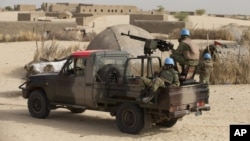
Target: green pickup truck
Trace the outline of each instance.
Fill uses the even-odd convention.
[[[188,114],[193,113],[200,116],[203,110],[211,110],[208,104],[209,94],[209,88],[207,84],[202,84],[190,79],[182,82],[180,87],[175,87],[171,88],[167,87],[158,89],[157,93],[150,103],[144,103],[137,100],[141,93],[139,81],[142,76],[147,77],[152,79],[155,71],[160,69],[162,64],[160,57],[147,55],[132,57],[125,51],[103,50],[86,50],[72,53],[72,55],[68,56],[65,63],[59,72],[42,73],[28,76],[27,80],[18,87],[22,90],[22,97],[28,99],[28,109],[31,116],[37,118],[45,118],[49,115],[50,111],[59,108],[67,108],[73,113],[83,113],[86,109],[107,112],[116,117],[116,123],[120,131],[131,134],[138,134],[145,128],[149,128],[154,124],[167,128],[171,127],[176,124],[177,120]]]

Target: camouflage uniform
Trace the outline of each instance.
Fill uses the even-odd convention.
[[[180,84],[178,74],[178,72],[173,69],[162,69],[162,70],[159,75],[159,77],[157,77],[153,80],[149,79],[145,77],[142,77],[139,84],[142,90],[145,90],[146,87],[150,87],[150,90],[153,92],[158,91],[156,90],[160,87],[171,86],[179,86]]]
[[[213,62],[210,60],[206,60],[202,61],[199,65],[198,68],[200,71],[200,83],[205,83],[209,84],[210,76],[213,70]]]
[[[172,50],[172,53],[170,57],[172,58],[181,65],[196,66],[199,64],[199,50],[198,46],[194,44],[191,40],[191,39],[186,37],[182,40],[176,50]]]

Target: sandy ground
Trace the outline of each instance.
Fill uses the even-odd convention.
[[[229,141],[229,124],[250,124],[250,106],[248,105],[250,100],[250,85],[210,85],[210,99],[211,111],[203,112],[203,115],[197,117],[192,114],[186,116],[173,127],[169,129],[160,128],[156,126],[143,132],[138,135],[132,135],[121,133],[116,126],[114,117],[111,117],[108,113],[93,111],[87,111],[81,114],[72,114],[68,111],[63,109],[53,110],[47,119],[36,119],[31,117],[28,112],[27,105],[27,100],[21,97],[21,92],[17,87],[24,81],[23,77],[25,73],[23,66],[32,60],[35,50],[36,52],[35,42],[19,42],[15,43],[0,43],[0,127],[0,141],[45,141],[43,140],[52,141],[56,140],[61,141],[77,140],[86,141],[92,140],[127,141],[139,140],[148,141],[150,140],[159,141],[167,140],[172,141]],[[110,24],[115,25],[112,23],[106,21],[101,25],[102,18],[96,20],[97,31],[103,29]],[[61,45],[66,47],[73,44],[78,44],[83,45],[86,43],[72,42],[60,42]],[[119,20],[119,24],[128,22],[126,20],[122,21],[123,18],[115,18]],[[232,23],[230,21],[224,24]],[[206,22],[200,20],[200,22]]]

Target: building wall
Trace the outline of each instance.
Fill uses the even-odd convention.
[[[36,6],[34,5],[15,5],[14,10],[17,11],[35,11],[36,10]]]
[[[64,11],[76,12],[77,8],[78,5],[76,4],[53,4],[49,7],[49,11],[52,12],[66,12]]]
[[[78,26],[86,26],[89,22],[94,20],[95,18],[100,17],[100,15],[96,15],[94,16],[90,16],[80,17],[76,17],[76,22]]]
[[[31,13],[18,13],[18,21],[37,21],[39,17],[44,17],[45,15],[45,13],[43,12],[33,12]]]
[[[141,20],[156,21],[167,21],[168,19],[168,15],[166,14],[161,14],[157,15],[153,14],[130,14],[130,24],[134,24],[134,21]]]
[[[189,29],[193,27],[193,23],[191,22],[184,22],[176,21],[178,22],[161,21],[157,21],[141,20],[138,20],[134,21],[133,25],[140,27],[146,30],[151,33],[159,33],[168,34],[172,32],[173,30],[178,29],[187,28]]]
[[[197,14],[193,11],[173,11],[168,13],[171,15],[175,15],[177,13],[187,13],[187,15],[195,15]]]
[[[0,21],[0,28],[1,34],[8,34],[12,36],[12,35],[16,35],[17,33],[24,32],[35,32],[36,30],[40,32],[37,33],[41,33],[40,31],[44,30],[54,32],[58,31],[62,31],[66,28],[73,27],[71,28],[75,28],[77,27],[75,22],[39,22],[21,21],[22,22],[11,21],[13,22],[7,21]]]
[[[66,12],[64,11],[76,12],[76,10],[79,5],[78,3],[42,3],[41,8],[43,11],[48,12]]]
[[[49,7],[53,4],[51,3],[42,3],[41,8],[42,10],[46,12],[50,12],[49,9]]]
[[[50,17],[58,17],[60,13],[56,12],[47,12],[46,11],[45,16]]]
[[[96,15],[101,15],[101,14],[105,15],[110,14],[108,15],[124,14],[130,14],[138,11],[138,8],[135,6],[129,6],[113,5],[91,5],[93,6],[89,5],[91,6],[79,6],[77,10],[77,13],[83,13],[90,14],[90,13],[95,15],[98,14]]]

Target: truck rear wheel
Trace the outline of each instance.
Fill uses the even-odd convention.
[[[45,118],[49,115],[50,111],[48,101],[46,97],[45,96],[44,92],[37,90],[33,91],[32,91],[28,99],[28,106],[29,112],[32,117],[39,118]]]
[[[164,120],[161,122],[156,123],[156,125],[167,128],[169,128],[175,125],[176,124],[178,119],[173,119],[169,120]]]
[[[128,103],[124,104],[122,104],[118,109],[116,113],[116,123],[120,131],[131,134],[138,134],[144,127],[144,117],[143,110],[139,107],[136,105]]]

